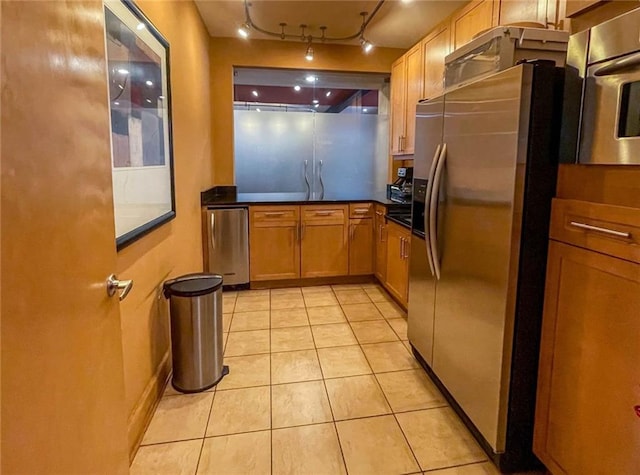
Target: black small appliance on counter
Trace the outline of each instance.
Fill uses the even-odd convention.
[[[391,184],[387,185],[387,198],[394,202],[411,204],[413,173],[413,167],[399,167],[397,173],[397,179]]]

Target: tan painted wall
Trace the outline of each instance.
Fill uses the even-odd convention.
[[[314,45],[315,58],[312,64],[304,59],[305,48],[303,43],[262,40],[245,40],[233,38],[210,38],[211,122],[213,179],[215,184],[234,184],[234,163],[233,152],[234,148],[233,125],[233,66],[243,66],[319,70],[373,72],[390,72],[392,62],[403,54],[406,50],[391,48],[376,48],[370,55],[364,55],[359,46],[334,45]]]
[[[126,402],[129,413],[129,443],[132,448],[141,436],[150,412],[157,400],[168,373],[169,334],[166,302],[159,291],[163,282],[169,277],[202,270],[202,257],[200,199],[199,192],[212,185],[211,168],[208,35],[193,1],[158,2],[151,0],[140,0],[138,5],[170,43],[174,164],[177,218],[119,252],[116,272],[122,279],[134,279],[134,289],[121,306]]]

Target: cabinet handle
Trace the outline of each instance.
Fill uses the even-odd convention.
[[[401,237],[400,240],[400,259],[403,259],[404,241],[404,238]]]
[[[306,227],[304,223],[301,224],[301,229],[300,240],[304,239],[305,230],[305,226]]]
[[[570,225],[578,228],[590,231],[598,232],[609,235],[629,239],[631,238],[631,233],[627,232],[616,231],[611,229],[595,226],[573,221],[571,221]]]
[[[408,253],[409,247],[409,240],[407,239],[405,239],[404,254],[404,259],[408,259],[409,257],[409,251]]]
[[[285,213],[283,212],[265,212],[265,216],[268,217],[273,217],[284,216]]]
[[[381,217],[385,214],[384,213],[380,211],[376,211],[376,213],[375,211],[376,215]]]
[[[324,212],[316,211],[315,214],[317,216],[331,216],[333,213],[333,211]]]
[[[368,213],[368,209],[364,208],[366,209],[356,209],[355,208],[354,213],[359,214],[366,214]]]
[[[405,136],[401,136],[401,150],[404,151],[405,147]]]
[[[398,136],[397,145],[397,150],[400,151],[401,151],[401,136]]]

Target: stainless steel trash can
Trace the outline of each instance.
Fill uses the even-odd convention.
[[[173,371],[172,384],[175,389],[184,393],[200,392],[217,384],[229,370],[223,364],[223,344],[222,275],[198,273],[182,276],[165,282],[163,288],[164,295],[169,301]]]

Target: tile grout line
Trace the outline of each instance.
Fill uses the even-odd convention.
[[[270,404],[269,402],[270,422],[269,432],[270,440],[270,473],[273,473],[273,406],[272,363],[272,347],[271,318],[272,314],[271,309],[271,290],[269,290],[269,358],[269,390]]]

